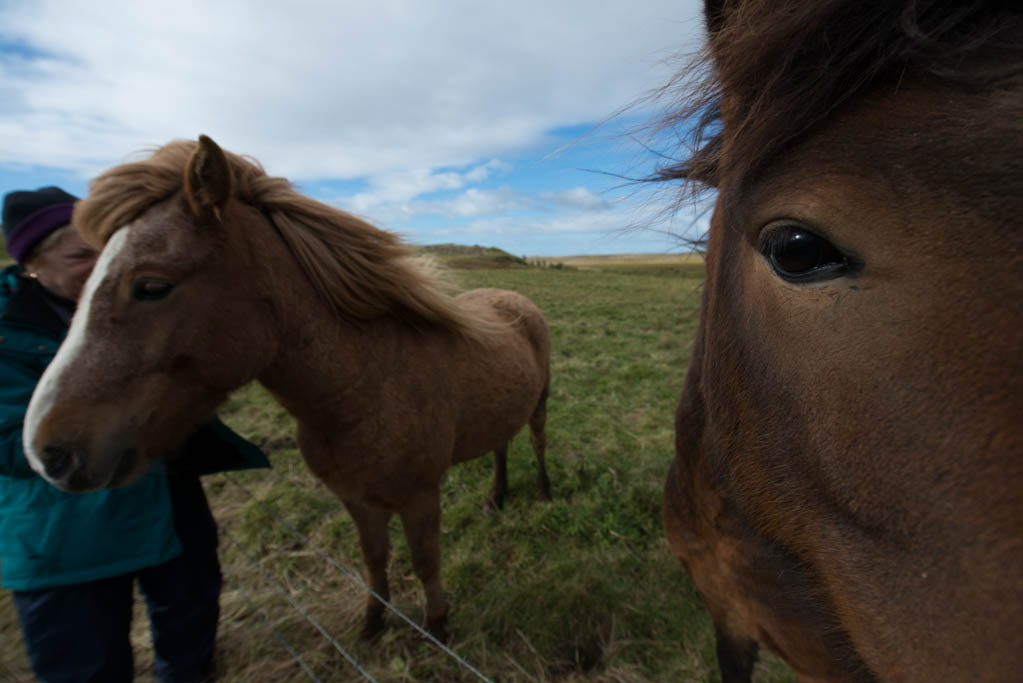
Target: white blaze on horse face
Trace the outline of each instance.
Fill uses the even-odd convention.
[[[87,329],[93,295],[108,275],[112,264],[128,241],[129,228],[125,227],[114,232],[102,251],[97,262],[84,287],[71,323],[68,334],[53,360],[44,372],[34,391],[24,420],[23,439],[24,452],[29,465],[44,478],[54,483],[47,475],[39,454],[40,450],[36,443],[36,437],[39,426],[54,404],[59,394],[64,375],[72,368],[80,355],[87,347]]]

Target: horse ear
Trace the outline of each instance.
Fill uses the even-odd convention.
[[[184,180],[184,187],[186,199],[196,218],[212,214],[219,219],[221,208],[227,203],[232,191],[232,173],[226,156],[223,151],[212,139],[205,135],[199,135],[199,145],[186,166]]]

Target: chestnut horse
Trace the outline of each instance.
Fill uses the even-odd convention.
[[[658,171],[660,180],[692,180],[718,189],[706,250],[706,279],[699,327],[676,421],[676,453],[665,487],[663,513],[669,544],[688,570],[716,625],[719,663],[725,681],[749,680],[759,642],[785,659],[803,680],[1008,681],[1023,677],[1023,272],[1023,7],[1019,3],[831,0],[707,0],[708,46],[695,89],[688,70],[667,89],[681,104],[661,125],[672,132],[697,124],[687,155]]]
[[[177,444],[178,436],[205,422],[232,391],[256,378],[296,419],[300,449],[310,469],[342,500],[356,523],[371,588],[387,599],[388,521],[395,512],[401,517],[415,572],[424,586],[428,629],[444,639],[447,609],[440,578],[440,480],[450,466],[494,450],[496,470],[491,503],[500,507],[505,493],[507,443],[528,422],[538,465],[541,497],[550,499],[545,463],[545,418],[550,375],[548,329],[542,314],[526,297],[503,290],[472,290],[452,299],[398,238],[344,212],[298,194],[285,179],[269,177],[255,162],[223,151],[205,135],[198,142],[177,141],[158,150],[147,160],[115,167],[93,180],[89,197],[77,205],[73,223],[88,241],[105,247],[85,289],[67,339],[38,384],[26,416],[25,443],[28,460],[39,473],[64,490],[85,491],[128,484]],[[372,638],[383,626],[383,606],[370,595],[362,635]]]

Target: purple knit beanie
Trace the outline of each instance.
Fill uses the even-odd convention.
[[[36,245],[55,230],[70,222],[73,206],[78,198],[55,186],[50,186],[32,190],[13,191],[5,195],[3,200],[2,225],[7,251],[20,264]]]

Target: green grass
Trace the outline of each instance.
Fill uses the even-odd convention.
[[[451,647],[494,681],[717,681],[713,631],[706,611],[663,537],[660,518],[661,487],[673,452],[673,417],[697,320],[700,280],[698,264],[612,264],[589,270],[538,268],[478,268],[457,273],[463,287],[506,287],[526,294],[544,310],[552,331],[552,392],[548,404],[548,464],[554,501],[539,500],[533,456],[525,433],[515,438],[509,459],[509,493],[502,512],[482,511],[493,473],[490,455],[451,469],[443,485],[443,577],[451,602]],[[360,588],[279,523],[281,515],[346,566],[361,571],[357,534],[341,504],[307,472],[293,441],[293,423],[258,386],[240,390],[221,413],[230,424],[269,450],[275,471],[236,473],[205,478],[206,488],[225,533],[221,553],[226,577],[220,635],[225,681],[300,681],[309,679],[269,631],[267,623],[285,637],[322,680],[360,680],[360,676],[265,580],[260,570],[268,571],[378,680],[476,680],[396,617],[377,644],[360,643],[357,636],[365,597]],[[422,621],[422,596],[399,524],[393,522],[391,576],[393,602],[414,620]],[[769,659],[758,670],[759,681],[794,680],[783,664]],[[6,600],[0,604],[0,633],[11,638],[13,616]],[[137,627],[136,647],[144,670],[148,645],[143,623]],[[256,567],[234,543],[259,560]]]

